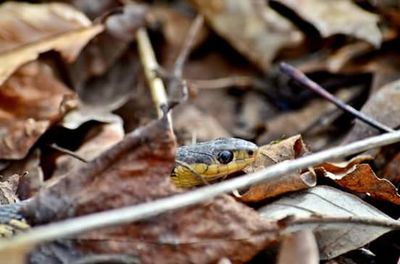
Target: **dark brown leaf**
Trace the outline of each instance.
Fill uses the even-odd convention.
[[[0,159],[20,159],[25,157],[31,147],[36,141],[47,129],[52,124],[60,120],[67,109],[63,107],[71,98],[73,92],[67,89],[67,87],[56,78],[52,70],[47,64],[37,62],[29,64],[23,67],[17,72],[5,83],[1,86],[0,93],[0,125],[1,129],[0,138]]]

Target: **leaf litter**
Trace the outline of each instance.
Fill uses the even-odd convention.
[[[1,164],[0,199],[5,205],[28,199],[21,210],[35,230],[55,222],[128,206],[138,205],[180,194],[190,194],[193,190],[179,190],[168,180],[173,167],[177,142],[186,144],[223,137],[240,137],[260,144],[255,162],[240,172],[249,177],[277,164],[291,164],[329,147],[357,142],[380,132],[308,91],[295,79],[286,76],[277,69],[281,60],[295,65],[337,97],[376,121],[394,129],[398,128],[396,88],[400,72],[395,62],[399,27],[398,6],[370,1],[278,1],[212,2],[174,0],[165,4],[144,2],[139,5],[130,1],[108,2],[90,6],[81,1],[36,4],[7,2],[0,5],[0,128]],[[379,248],[382,243],[397,244],[399,239],[382,235],[398,229],[399,205],[398,146],[391,145],[381,149],[375,148],[371,155],[344,156],[298,170],[264,182],[233,191],[235,195],[223,195],[151,218],[80,233],[66,239],[62,233],[56,242],[46,242],[33,249],[31,244],[7,251],[0,250],[0,254],[14,263],[93,262],[100,259],[125,263],[225,263],[289,263],[294,259],[300,263],[315,263],[328,260],[340,263],[344,259],[357,263],[365,263],[350,252],[371,251],[375,262],[396,263],[400,255],[392,247],[390,256],[383,256]],[[154,106],[147,87],[142,65],[143,55],[138,53],[138,31],[146,28],[159,63],[154,70],[165,84],[178,83],[177,88],[170,86],[170,106],[177,101],[175,88],[185,90],[189,98],[172,110],[173,132],[164,118],[155,122],[159,105]],[[192,37],[192,46],[185,46],[196,14],[204,15],[205,22]],[[187,55],[180,66],[173,62],[186,50]],[[176,75],[176,67],[182,67],[182,74]],[[20,257],[29,251],[25,261]],[[280,244],[279,253],[273,248]]]

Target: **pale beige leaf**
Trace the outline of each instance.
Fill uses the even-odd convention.
[[[321,259],[329,259],[360,247],[368,243],[382,235],[392,230],[392,226],[398,225],[398,222],[394,220],[382,212],[353,195],[347,193],[327,186],[319,186],[303,192],[284,197],[258,210],[263,217],[272,220],[278,220],[283,219],[289,216],[295,220],[288,224],[288,231],[292,232],[307,229],[311,229],[316,235],[320,252]],[[310,219],[314,221],[307,223],[303,222]],[[338,221],[327,221],[334,218]]]

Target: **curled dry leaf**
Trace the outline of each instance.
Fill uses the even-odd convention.
[[[315,26],[323,37],[328,37],[337,34],[343,34],[362,39],[378,47],[382,41],[382,34],[379,29],[377,24],[379,20],[378,16],[362,9],[350,0],[329,1],[321,0],[277,0],[277,2],[282,3],[296,12],[305,20]]]
[[[332,163],[328,164],[328,162],[314,169],[317,174],[330,178],[343,187],[354,192],[368,195],[374,198],[391,202],[400,206],[400,197],[395,186],[391,182],[386,179],[382,179],[378,178],[368,164],[356,164],[363,160],[360,157],[358,162],[355,158],[345,168],[341,168]]]
[[[259,67],[263,71],[267,70],[280,49],[286,46],[297,44],[301,41],[302,37],[301,33],[294,28],[290,23],[269,7],[260,1],[237,1],[223,0],[213,1],[191,0],[199,12],[204,15],[213,29],[249,60]]]
[[[66,110],[63,106],[73,102],[69,99],[74,94],[67,87],[56,78],[51,68],[46,64],[37,62],[33,62],[23,67],[1,86],[0,91],[0,150],[0,159],[20,159],[25,157],[31,147],[36,141],[47,129],[53,123],[60,120]]]
[[[377,93],[372,94],[368,100],[364,105],[360,111],[364,113],[374,119],[390,127],[395,128],[400,126],[400,119],[398,118],[398,114],[400,110],[400,104],[397,103],[400,101],[400,80],[387,84],[376,92]],[[356,120],[354,126],[347,136],[344,140],[343,144],[345,144],[359,140],[379,134],[379,131],[360,121]]]
[[[34,60],[42,53],[52,50],[58,51],[69,62],[73,61],[88,41],[103,30],[103,25],[91,25],[90,21],[80,12],[67,5],[58,3],[46,4],[37,5],[39,4],[15,3],[11,2],[0,5],[0,15],[1,19],[0,24],[2,31],[0,35],[0,85],[16,70],[22,65],[26,63]]]
[[[205,263],[216,262],[223,255],[235,262],[245,262],[276,238],[276,225],[261,219],[255,211],[227,196],[223,196],[214,200],[177,211],[164,214],[148,220],[80,235],[74,243],[79,250],[86,253],[105,254],[127,254],[137,256],[142,263],[188,263],[192,262]],[[39,222],[44,222],[145,202],[164,197],[180,192],[170,182],[170,174],[175,161],[175,144],[174,139],[168,127],[167,119],[165,118],[138,129],[129,134],[119,143],[76,171],[68,174],[55,185],[43,191],[25,208],[26,212]]]
[[[314,235],[312,231],[308,230],[303,230],[301,231],[292,233],[284,237],[281,246],[278,258],[278,264],[286,264],[290,263],[305,264],[318,264],[319,262],[318,246]]]
[[[302,173],[298,171],[283,176],[274,182],[266,182],[252,186],[242,194],[236,195],[241,201],[248,202],[255,202],[280,195],[280,194],[312,187],[316,185],[316,177],[311,173]],[[263,146],[260,147],[255,161],[249,167],[245,168],[245,172],[251,172],[263,169],[271,165],[300,157],[307,153],[307,150],[302,140],[300,135],[297,135],[282,141]]]
[[[302,192],[287,196],[275,201],[259,210],[260,214],[267,219],[273,219],[277,220],[281,219],[283,224],[287,225],[286,232],[293,232],[301,230],[312,230],[316,237],[319,246],[320,258],[325,259],[333,258],[344,253],[358,248],[370,242],[389,231],[399,228],[399,223],[383,213],[355,196],[327,186],[318,186]]]

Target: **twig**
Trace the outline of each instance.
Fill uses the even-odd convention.
[[[74,152],[59,146],[55,143],[48,146],[60,152],[70,156],[81,161],[85,163],[88,163],[89,161],[75,153]]]
[[[183,93],[178,93],[178,89],[181,85],[182,80],[183,68],[193,46],[194,41],[195,37],[204,23],[204,19],[202,15],[197,15],[190,27],[187,34],[179,54],[175,62],[174,67],[172,71],[172,77],[169,81],[168,86],[170,94],[170,98],[173,100],[180,101],[182,96],[179,95]]]
[[[288,231],[290,231],[290,226],[317,224],[315,225],[330,224],[341,224],[348,225],[349,223],[354,224],[364,225],[376,227],[386,228],[394,230],[400,230],[400,222],[388,218],[388,219],[377,218],[377,219],[373,218],[359,217],[330,217],[322,216],[324,217],[303,218],[297,219],[299,218],[294,218],[293,220],[289,220],[288,223],[285,223],[285,219],[283,219],[284,225],[288,225]]]
[[[377,129],[381,132],[391,132],[396,131],[391,128],[379,122],[367,115],[357,110],[331,94],[319,85],[313,81],[309,79],[306,75],[299,70],[290,65],[283,62],[280,66],[281,71],[301,84],[337,106],[339,108],[351,114],[362,121],[371,126]]]
[[[392,133],[387,133],[359,141],[343,146],[336,147],[294,160],[282,162],[256,172],[222,182],[200,188],[180,194],[150,202],[124,208],[116,209],[90,215],[75,218],[37,227],[26,233],[17,236],[6,241],[0,241],[0,250],[10,250],[17,248],[28,247],[40,242],[51,240],[78,234],[98,228],[120,224],[124,224],[152,217],[167,212],[194,205],[211,199],[224,193],[228,193],[241,188],[245,188],[258,183],[273,180],[285,174],[319,164],[326,161],[344,157],[374,148],[395,143],[400,141],[400,130]]]
[[[152,47],[147,33],[144,28],[140,28],[137,32],[137,36],[138,48],[145,75],[151,91],[152,98],[157,110],[158,117],[160,118],[164,115],[162,109],[168,106],[168,101],[164,85],[161,79],[157,76],[156,71],[159,67]],[[171,114],[168,113],[168,121],[172,130]]]

